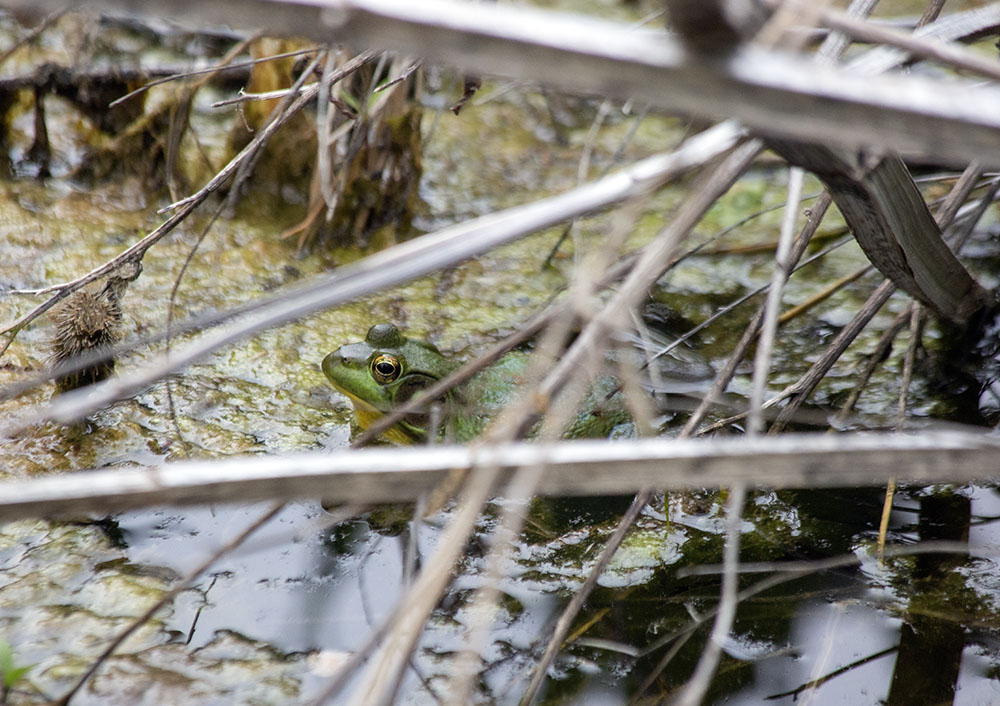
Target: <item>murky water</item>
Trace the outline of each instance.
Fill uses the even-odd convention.
[[[812,703],[919,703],[926,690],[955,695],[955,704],[991,703],[1000,687],[991,675],[997,660],[997,567],[994,559],[957,560],[926,568],[911,560],[890,560],[884,568],[865,553],[873,537],[880,500],[878,491],[758,493],[747,506],[744,560],[796,560],[859,552],[861,567],[844,567],[798,578],[744,600],[715,685],[713,703],[792,703],[808,693]],[[321,531],[324,511],[312,503],[291,505],[281,518],[233,556],[228,557],[179,602],[168,622],[196,650],[230,630],[289,654],[320,651],[327,656],[353,652],[390,613],[405,592],[408,534],[390,535],[361,520]],[[591,626],[567,646],[555,665],[545,703],[628,702],[675,642],[670,637],[713,608],[719,586],[712,577],[677,578],[678,569],[717,561],[721,545],[721,508],[708,494],[700,500],[676,498],[669,503],[671,522],[653,508],[647,511],[602,580],[579,623]],[[483,699],[497,703],[516,703],[547,630],[571,592],[584,578],[628,498],[601,498],[584,501],[535,500],[528,531],[505,567],[502,607],[483,658]],[[263,508],[226,508],[127,514],[118,518],[131,562],[183,571]],[[484,566],[472,551],[417,649],[407,702],[434,703],[434,685],[442,688],[448,675],[446,657],[461,647],[471,591],[481,585]],[[993,490],[979,489],[956,496],[954,505],[971,513],[970,550],[993,557],[1000,548],[994,523],[1000,500]],[[708,627],[700,628],[642,698],[655,701],[680,686],[699,655]],[[917,499],[903,497],[892,536],[898,543],[918,538],[911,521],[921,509]],[[417,524],[418,557],[428,557],[438,533],[432,526]],[[742,587],[749,588],[769,574],[746,577]],[[485,541],[491,522],[486,517],[478,535]],[[321,682],[302,673],[303,686]]]
[[[896,500],[890,542],[967,538],[976,558],[893,558],[881,567],[871,556],[882,491],[758,492],[747,501],[742,560],[779,562],[856,555],[861,562],[793,579],[743,600],[710,699],[712,703],[988,704],[1000,701],[1000,583],[998,567],[1000,499],[991,487],[905,490]],[[465,360],[518,325],[572,276],[574,255],[603,242],[609,218],[581,220],[576,240],[549,269],[541,266],[561,229],[539,234],[459,267],[257,336],[184,371],[171,383],[176,419],[171,419],[162,383],[71,428],[48,425],[0,445],[0,462],[6,477],[153,463],[190,457],[345,448],[351,435],[351,407],[327,385],[318,366],[324,355],[385,319]],[[318,502],[296,502],[129,639],[73,703],[301,704],[325,684],[324,665],[357,650],[403,596],[410,572],[432,554],[443,518],[411,524],[412,508],[386,508],[336,526]],[[223,506],[129,512],[95,524],[89,518],[11,523],[0,530],[0,637],[13,647],[16,663],[33,665],[15,697],[31,704],[62,693],[116,633],[200,561],[265,511],[265,506]],[[550,673],[545,703],[654,703],[682,686],[702,650],[719,590],[716,576],[681,576],[682,571],[721,559],[722,496],[709,492],[668,496],[647,509],[602,579]],[[53,131],[55,179],[26,179],[32,125],[30,111],[15,111],[6,148],[16,176],[0,181],[0,283],[5,289],[43,286],[72,278],[104,261],[157,225],[166,197],[133,178],[92,183],[67,179],[86,147],[71,111],[54,99],[46,115],[66,129]],[[560,122],[553,124],[543,95],[516,89],[437,121],[426,151],[417,228],[428,230],[559,191],[575,183],[577,163],[596,105],[552,98]],[[477,702],[515,704],[557,615],[586,576],[629,499],[533,500],[526,529],[506,565],[501,608],[484,651]],[[276,235],[301,217],[301,194],[261,189],[202,242],[177,292],[178,317],[234,306],[366,254],[337,247],[303,256]],[[496,515],[487,512],[421,642],[403,687],[407,703],[434,703],[471,616],[470,593],[483,582],[483,550]],[[770,277],[770,254],[692,257],[664,279],[657,297],[696,322]],[[151,251],[123,303],[128,336],[163,328],[171,288],[205,221],[196,217]],[[775,390],[796,379],[878,280],[868,276],[782,330],[771,386]],[[754,169],[709,215],[697,231],[700,239],[784,199],[784,174],[765,164]],[[854,426],[878,428],[893,423],[901,352],[896,350],[860,401]],[[815,396],[817,404],[836,404],[854,384],[853,368],[906,301],[896,297]],[[45,366],[50,325],[42,321],[22,333],[3,361],[0,380],[5,385]],[[848,244],[793,279],[787,300],[800,301],[865,261],[855,246]],[[194,120],[208,156],[219,158],[233,115],[207,111],[223,87],[202,94]],[[629,160],[672,146],[684,131],[677,121],[649,117],[625,152]],[[934,385],[931,367],[921,369],[910,411],[914,419],[948,415],[959,403]],[[743,308],[702,334],[698,349],[716,366],[725,358],[750,313]],[[627,132],[632,116],[613,113],[595,143],[592,175],[605,166]],[[683,191],[666,191],[653,200],[630,244],[645,243],[669,217]],[[781,214],[772,211],[726,237],[726,246],[773,240]],[[971,245],[978,276],[996,282],[996,248],[987,232]],[[52,396],[50,385],[4,404],[5,419]],[[28,310],[38,299],[10,294],[1,301],[4,322]],[[111,44],[152,51],[139,37],[118,28]],[[118,362],[123,374],[153,353],[142,348]],[[774,571],[744,577],[740,587],[749,589]],[[447,105],[447,97],[430,92],[428,106]],[[941,335],[933,326],[926,334],[932,347]]]

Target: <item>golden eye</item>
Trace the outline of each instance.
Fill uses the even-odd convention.
[[[374,359],[371,365],[371,373],[373,378],[380,384],[387,384],[397,379],[401,372],[401,365],[397,358],[389,355],[380,355]]]

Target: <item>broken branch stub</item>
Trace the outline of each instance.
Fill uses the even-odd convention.
[[[870,166],[841,152],[821,146],[773,139],[767,141],[768,146],[791,163],[813,172],[826,186],[868,259],[893,283],[945,319],[962,326],[987,303],[989,296],[944,242],[940,229],[905,165],[899,157],[890,154]]]

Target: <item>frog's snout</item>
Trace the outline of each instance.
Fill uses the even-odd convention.
[[[329,376],[331,370],[337,369],[345,364],[345,359],[341,352],[343,348],[339,348],[334,351],[326,355],[323,359],[321,365],[322,370]]]
[[[338,363],[342,364],[346,362],[346,358],[342,352],[342,348],[338,348],[326,355],[323,362],[325,366],[328,362],[330,364],[334,364]]]

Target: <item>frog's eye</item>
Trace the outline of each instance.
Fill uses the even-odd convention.
[[[380,355],[374,359],[371,365],[371,374],[376,381],[381,384],[387,384],[397,379],[401,372],[401,365],[398,359],[393,356],[387,355]]]

